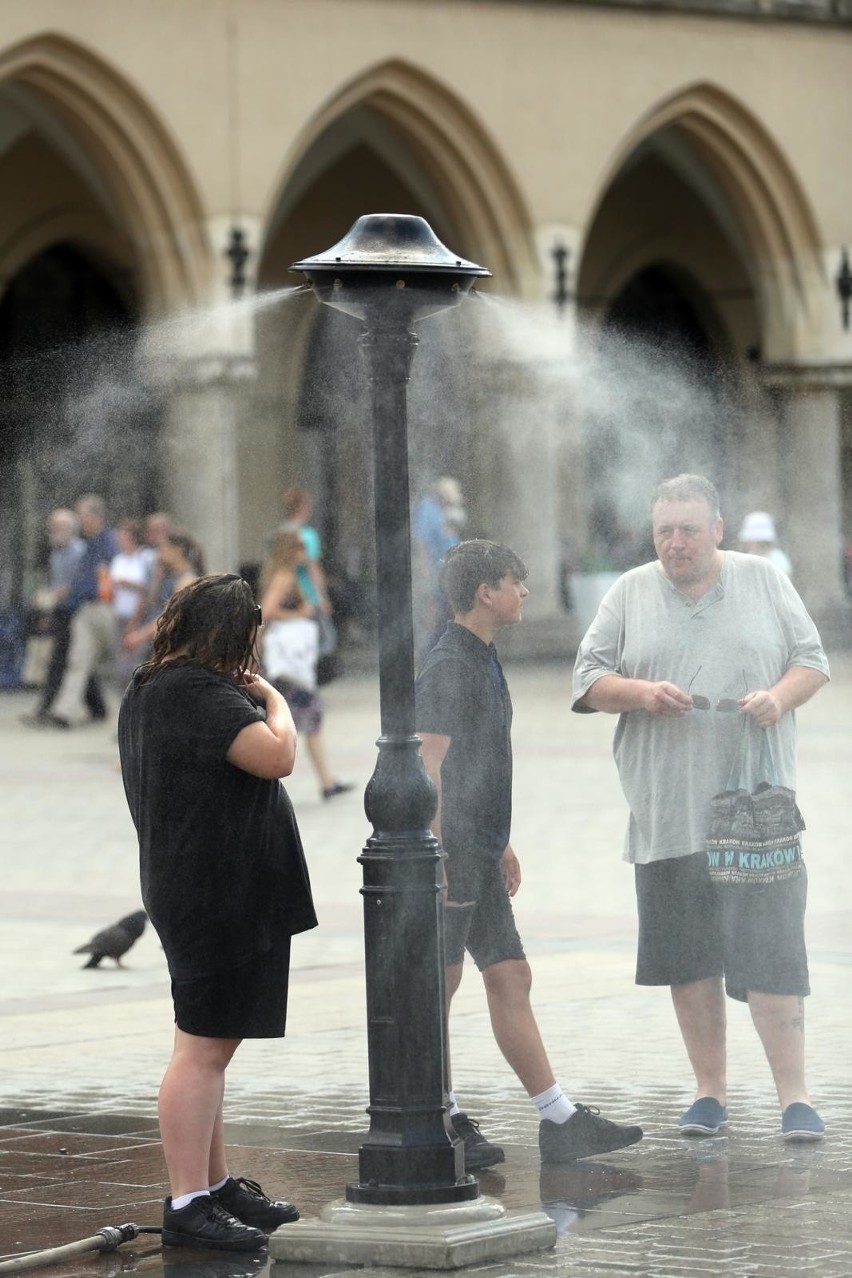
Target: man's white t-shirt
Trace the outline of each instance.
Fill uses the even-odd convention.
[[[816,627],[790,581],[769,562],[758,556],[727,551],[717,583],[696,602],[676,588],[656,561],[624,573],[608,591],[576,654],[571,709],[590,712],[578,703],[598,679],[609,674],[651,681],[670,681],[684,691],[709,698],[712,707],[669,719],[640,709],[620,714],[612,748],[630,813],[623,858],[639,864],[704,851],[711,797],[726,788],[743,732],[746,736],[750,765],[757,767],[762,730],[741,714],[716,710],[718,700],[737,700],[747,692],[771,688],[792,665],[830,672]],[[796,790],[796,726],[794,713],[788,711],[774,727],[766,730],[779,783]]]

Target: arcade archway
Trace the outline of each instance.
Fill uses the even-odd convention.
[[[305,129],[283,178],[270,215],[258,275],[258,288],[267,289],[297,282],[286,271],[290,263],[338,241],[361,214],[382,211],[414,214],[426,218],[440,238],[462,255],[489,263],[501,287],[521,293],[535,274],[528,221],[508,170],[483,130],[453,94],[414,68],[395,62],[374,69],[343,89]],[[371,449],[366,379],[357,344],[357,325],[307,299],[291,299],[259,321],[258,346],[265,447],[255,432],[254,445],[263,448],[271,483],[264,492],[267,516],[280,510],[280,491],[289,482],[305,483],[315,497],[331,570],[346,582],[369,580],[372,557]],[[476,435],[467,408],[459,355],[469,339],[450,313],[433,326],[423,324],[410,389],[412,487],[417,491],[438,474],[451,473],[462,479],[475,466]],[[260,545],[265,531],[256,526],[246,539]]]

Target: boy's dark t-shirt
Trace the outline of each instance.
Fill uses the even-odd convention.
[[[299,834],[289,797],[280,781],[258,778],[228,762],[225,755],[241,729],[264,718],[264,712],[231,679],[194,666],[175,666],[142,683],[138,671],[123,697],[119,718],[119,744],[125,792],[139,839],[142,899],[162,942],[172,978],[187,979],[224,970],[270,949],[276,937],[292,935],[316,925],[307,870]]]
[[[465,627],[450,621],[443,635],[427,656],[416,684],[416,731],[451,737],[451,742],[441,768],[442,809],[441,814],[442,843],[447,854],[454,859],[498,860],[509,842],[511,825],[512,771],[511,729],[513,704],[493,644],[486,644]]]

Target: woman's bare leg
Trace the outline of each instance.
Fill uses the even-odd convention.
[[[160,1088],[158,1109],[161,1137],[173,1198],[205,1188],[225,1176],[226,1167],[222,1126],[222,1107],[226,1069],[241,1040],[201,1037],[176,1029],[173,1054]]]

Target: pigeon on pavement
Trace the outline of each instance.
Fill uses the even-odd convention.
[[[74,950],[74,954],[90,953],[91,957],[83,968],[97,968],[103,958],[108,957],[113,959],[118,967],[122,967],[121,958],[143,933],[147,920],[147,913],[143,910],[139,910],[123,918],[113,925],[98,932],[85,944]]]

